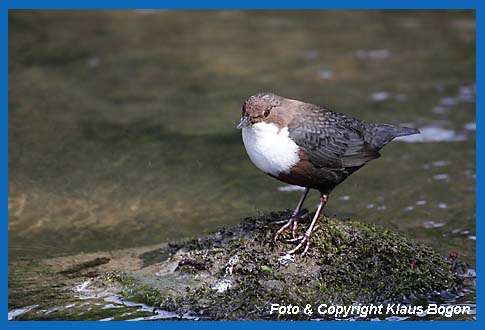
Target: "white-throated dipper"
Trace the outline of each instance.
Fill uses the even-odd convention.
[[[322,210],[327,202],[330,192],[350,175],[370,161],[380,157],[379,150],[396,137],[420,133],[417,129],[387,124],[373,124],[331,111],[316,105],[282,97],[271,93],[261,93],[250,97],[243,103],[241,120],[237,127],[242,130],[243,142],[249,157],[256,167],[273,177],[286,183],[306,187],[289,221],[276,232],[275,239],[283,232],[291,228],[293,239],[289,241],[299,241],[298,245],[287,253],[292,255],[303,247],[302,257],[308,251],[311,235]],[[301,209],[310,188],[320,191],[320,202],[312,221],[303,236],[295,238],[297,225]]]

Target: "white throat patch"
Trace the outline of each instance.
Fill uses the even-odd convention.
[[[278,132],[278,127],[272,123],[257,123],[242,129],[242,135],[244,144],[249,157],[255,166],[266,173],[276,176],[282,173],[286,174],[290,172],[291,168],[299,162],[299,148],[297,144],[289,138],[288,128],[285,127]]]

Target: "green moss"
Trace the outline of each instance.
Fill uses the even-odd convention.
[[[171,254],[177,254],[160,263],[160,267],[169,262],[179,261],[179,265],[173,274],[160,276],[156,286],[148,285],[141,280],[126,274],[111,277],[124,285],[123,295],[126,299],[145,303],[182,314],[189,313],[214,319],[274,319],[278,316],[268,314],[271,303],[304,305],[325,302],[347,304],[356,302],[367,303],[380,303],[386,301],[401,302],[407,298],[426,299],[435,292],[445,291],[456,295],[463,287],[463,280],[453,272],[454,265],[461,261],[445,259],[428,247],[390,231],[364,223],[331,219],[322,219],[320,228],[313,234],[310,250],[305,257],[295,256],[295,262],[285,265],[279,261],[279,257],[294,246],[283,241],[273,242],[273,236],[278,227],[270,225],[272,221],[286,218],[289,213],[281,212],[254,219],[246,219],[236,227],[222,230],[210,236],[178,244],[178,249]],[[226,290],[220,290],[222,283],[231,284]],[[287,318],[307,318],[304,314]],[[165,277],[170,277],[169,286],[165,282]],[[306,225],[302,224],[298,227],[302,232]],[[286,233],[282,239],[289,238],[290,233]],[[176,245],[172,244],[168,248],[172,249]],[[167,254],[163,251],[159,251],[163,255]]]
[[[315,247],[311,253],[311,257],[318,258],[321,265],[320,278],[320,283],[324,283],[325,290],[331,290],[347,293],[340,296],[340,303],[349,303],[353,301],[370,302],[377,302],[395,298],[403,295],[407,296],[419,294],[423,294],[446,289],[456,289],[459,285],[460,280],[453,274],[450,263],[428,247],[408,239],[400,235],[371,225],[357,222],[344,222],[333,219],[329,219],[325,225],[313,236],[313,243]]]

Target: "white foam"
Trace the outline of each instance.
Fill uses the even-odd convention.
[[[374,100],[375,101],[383,101],[387,100],[390,96],[390,93],[386,91],[378,91],[380,92],[375,92],[370,95],[370,99]]]
[[[441,174],[438,174],[433,176],[433,179],[436,180],[447,180],[449,179],[449,175],[445,173]]]
[[[450,162],[445,160],[439,160],[441,161],[436,161],[432,163],[432,166],[435,167],[441,167],[446,166],[450,164]]]
[[[328,70],[322,70],[320,71],[319,72],[319,77],[324,80],[331,80],[333,78],[334,74],[332,71]]]
[[[38,307],[40,305],[32,305],[21,308],[12,310],[8,312],[8,320],[12,320],[16,318],[18,316],[26,313]]]
[[[281,186],[277,188],[278,191],[285,192],[302,191],[306,190],[305,189],[304,187],[293,185],[284,185],[286,186]]]
[[[476,122],[471,122],[466,124],[465,123],[464,127],[466,130],[471,131],[476,131]]]
[[[104,301],[113,303],[130,307],[137,307],[137,312],[146,312],[155,313],[155,315],[145,317],[141,317],[129,320],[129,321],[140,320],[166,319],[173,318],[177,318],[179,317],[177,313],[171,312],[157,308],[152,307],[142,303],[137,303],[124,300],[116,296],[110,296],[103,299],[106,300]]]
[[[425,228],[439,228],[445,226],[445,225],[446,224],[437,222],[431,221],[425,221],[423,224]]]

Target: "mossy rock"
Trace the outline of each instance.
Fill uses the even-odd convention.
[[[330,304],[381,303],[397,302],[408,303],[430,299],[435,295],[458,295],[465,285],[460,274],[466,271],[467,265],[458,259],[442,257],[429,247],[390,231],[368,224],[358,222],[324,218],[320,219],[321,226],[314,232],[310,249],[305,257],[297,256],[290,258],[284,253],[295,246],[285,242],[290,233],[274,243],[273,236],[279,227],[270,223],[274,221],[288,218],[290,212],[280,212],[257,218],[246,218],[235,228],[223,229],[210,236],[181,243],[173,243],[164,248],[148,252],[140,256],[145,261],[141,271],[132,273],[118,272],[111,273],[107,278],[123,286],[122,296],[128,300],[141,302],[183,315],[191,315],[202,318],[217,319],[275,319],[283,317],[270,313],[271,304],[306,306],[324,303]],[[286,317],[292,319],[309,317],[301,313]],[[299,230],[303,231],[307,224],[300,224]]]

